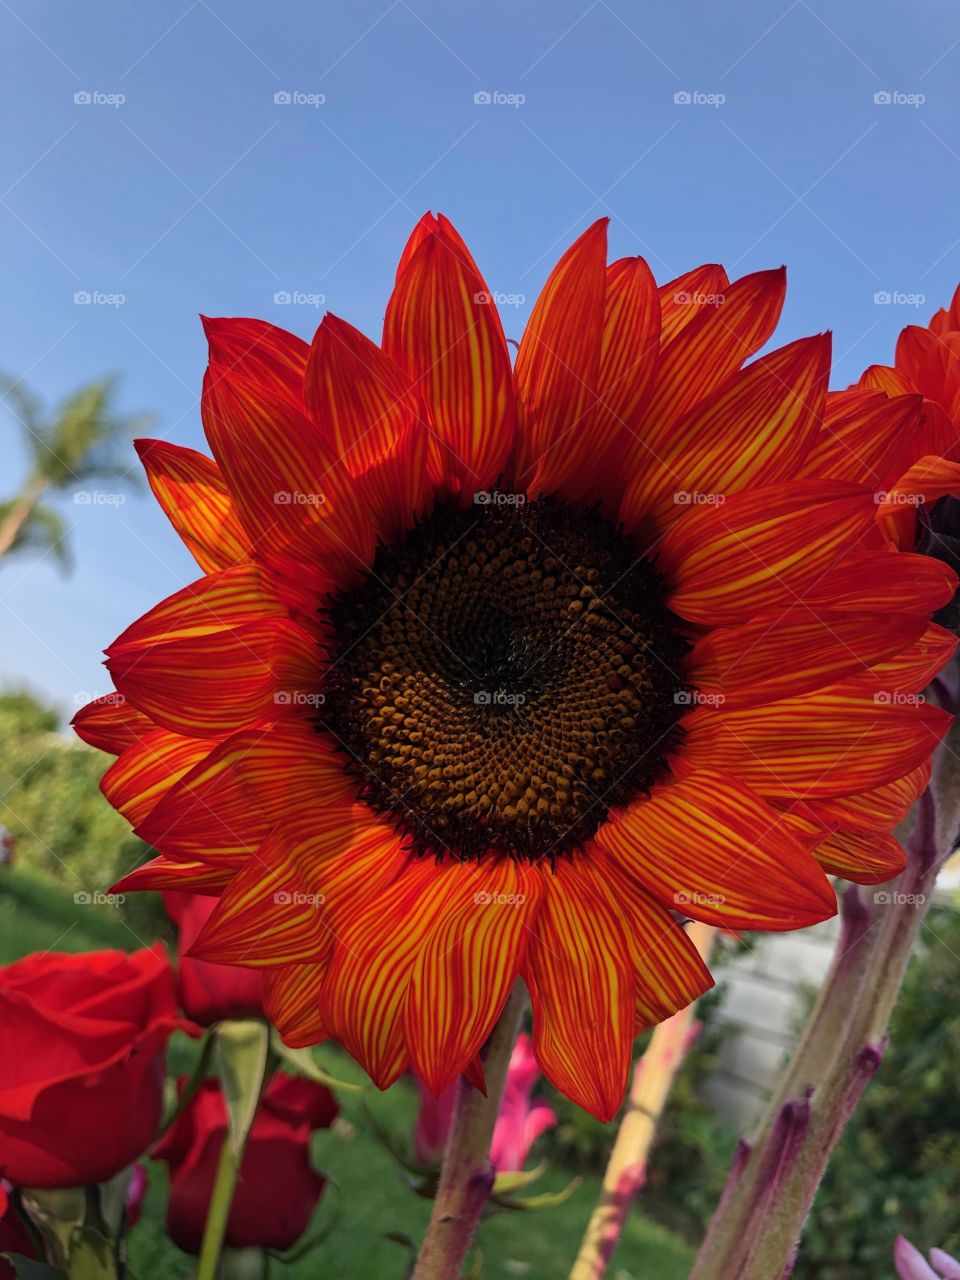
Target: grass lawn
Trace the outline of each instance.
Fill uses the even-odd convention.
[[[387,1092],[343,1093],[340,1118],[334,1129],[316,1136],[314,1160],[332,1182],[317,1212],[316,1230],[335,1218],[335,1228],[315,1251],[295,1264],[273,1263],[270,1276],[297,1280],[402,1280],[409,1256],[403,1247],[385,1238],[386,1232],[421,1238],[431,1205],[409,1189],[402,1171],[374,1134],[364,1107],[401,1142],[410,1134],[416,1110],[415,1090],[403,1080]],[[108,947],[131,949],[141,944],[114,909],[75,903],[70,890],[34,880],[23,871],[0,872],[0,964],[37,950],[78,951]],[[502,1280],[527,1276],[534,1280],[565,1280],[596,1195],[599,1180],[588,1176],[565,1204],[529,1213],[500,1213],[484,1223],[478,1235],[483,1280]],[[610,1272],[610,1280],[684,1280],[692,1260],[692,1251],[678,1237],[634,1212]],[[163,1232],[166,1166],[148,1161],[151,1186],[143,1217],[130,1238],[130,1268],[137,1280],[180,1280],[190,1275],[191,1261],[169,1242]],[[336,1077],[359,1083],[367,1081],[362,1071],[340,1050],[326,1045],[317,1051],[318,1060]],[[561,1189],[571,1180],[568,1170],[553,1168],[527,1194]],[[180,1036],[172,1043],[172,1069],[187,1070],[192,1049]]]

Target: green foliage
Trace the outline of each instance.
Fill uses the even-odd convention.
[[[957,1063],[960,1058],[960,1007],[956,1002],[960,933],[960,914],[950,908],[934,907],[923,929],[920,951],[911,964],[891,1022],[889,1044],[882,1065],[866,1091],[830,1163],[805,1232],[795,1273],[796,1280],[868,1280],[890,1273],[894,1238],[901,1232],[926,1252],[932,1245],[960,1253],[960,1223],[956,1200],[960,1153],[960,1091],[957,1086]]]
[[[0,762],[0,821],[15,837],[14,867],[58,883],[72,895],[81,895],[80,904],[88,916],[119,913],[136,936],[153,939],[170,931],[157,895],[132,895],[119,907],[95,902],[118,877],[149,856],[149,848],[131,835],[129,825],[102,797],[98,783],[112,759],[59,729],[59,714],[25,689],[0,694],[0,739],[4,746]]]

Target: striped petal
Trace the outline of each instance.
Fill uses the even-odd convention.
[[[603,1122],[610,1121],[622,1102],[629,1070],[635,1013],[636,983],[631,954],[617,905],[601,877],[585,859],[577,858],[559,863],[555,874],[545,875],[542,905],[528,949],[523,974],[532,1001],[534,1047],[537,1060],[550,1081],[571,1099]]]
[[[740,710],[696,710],[684,720],[683,750],[675,765],[685,771],[711,767],[733,774],[765,796],[779,798],[837,796],[870,789],[901,776],[927,760],[950,724],[950,715],[934,707],[880,699],[852,680],[804,695]]]
[[[419,418],[418,398],[408,379],[388,356],[361,332],[332,314],[327,315],[316,332],[306,369],[305,390],[308,407],[351,476],[358,477],[390,454]]]
[[[438,446],[437,459],[449,488],[464,495],[492,487],[510,454],[515,432],[515,409],[509,356],[498,313],[484,281],[458,234],[441,214],[430,225],[417,228],[418,246],[401,268],[386,309],[382,348],[408,377],[425,403]]]
[[[622,434],[635,435],[640,426],[641,413],[654,383],[659,360],[660,310],[658,292],[650,269],[641,257],[619,259],[606,269],[606,284],[595,401],[579,420],[571,418],[557,447],[546,452],[536,470],[534,490],[558,494],[568,500],[589,500],[595,496],[613,498],[622,488],[624,478],[618,463]]]
[[[903,694],[918,695],[944,667],[957,650],[958,639],[951,632],[931,622],[919,637],[909,648],[871,666],[871,671],[859,674],[857,680],[874,690],[893,696]]]
[[[742,277],[729,286],[715,305],[705,307],[662,349],[657,383],[645,413],[644,443],[659,457],[669,440],[674,424],[744,364],[772,335],[782,310],[786,280],[783,268]],[[646,449],[632,451],[628,464],[643,458]]]
[[[875,491],[882,490],[895,480],[903,469],[908,451],[922,424],[922,397],[908,394],[891,397],[876,391],[850,390],[829,395],[821,432],[797,474],[805,476],[814,475],[857,482]]]
[[[117,755],[137,742],[140,736],[152,727],[148,718],[135,708],[120,693],[114,692],[99,697],[88,703],[78,711],[71,721],[71,725],[82,740],[97,749]]]
[[[320,991],[325,971],[320,964],[293,964],[269,968],[263,973],[264,1009],[267,1017],[276,1028],[285,1044],[292,1048],[303,1048],[319,1044],[330,1037],[319,1015]]]
[[[454,879],[463,867],[449,862],[439,866],[429,859],[413,859],[387,889],[357,902],[338,930],[333,953],[321,993],[321,1018],[382,1090],[393,1083],[406,1066],[408,1055],[404,1034],[404,1012],[414,965],[423,946],[440,919]]]
[[[869,834],[892,830],[905,818],[913,803],[925,789],[929,781],[932,766],[928,760],[903,777],[884,784],[869,791],[850,795],[809,801],[807,807],[816,820],[828,831],[844,828],[849,831]]]
[[[135,827],[146,819],[151,811],[179,780],[209,755],[214,744],[208,739],[197,739],[182,737],[162,728],[155,728],[144,734],[123,752],[104,774],[100,785],[105,798]]]
[[[906,856],[898,841],[890,833],[873,832],[868,834],[839,831],[828,836],[815,847],[813,855],[828,874],[839,876],[854,883],[870,885],[884,883],[898,876],[906,866]]]
[[[204,573],[212,573],[249,559],[252,553],[250,540],[240,521],[223,477],[215,461],[196,451],[155,439],[139,439],[134,442],[152,491],[174,528]]]
[[[690,271],[659,287],[661,318],[661,346],[666,346],[678,333],[707,309],[722,306],[730,282],[724,268],[717,264],[705,264]]]
[[[703,769],[626,808],[600,828],[595,839],[635,879],[662,903],[696,919],[730,929],[792,930],[824,920],[836,912],[836,898],[821,870],[786,828],[778,814],[735,775]]]
[[[254,968],[267,968],[304,962],[319,963],[325,959],[332,947],[332,937],[322,923],[319,898],[290,854],[290,844],[281,832],[268,838],[231,881],[187,954],[195,959]]]
[[[516,471],[520,487],[539,491],[560,486],[572,475],[579,460],[571,446],[584,431],[585,416],[596,400],[604,323],[606,280],[606,235],[608,218],[598,220],[565,252],[549,276],[535,304],[521,340],[514,371],[520,421],[520,437]]]
[[[698,641],[686,660],[690,682],[701,693],[714,695],[713,702],[729,710],[815,690],[849,676],[868,674],[873,665],[909,649],[928,628],[922,615],[892,613],[816,612],[801,603],[783,611],[760,615],[742,626],[716,629]]]
[[[623,931],[636,977],[636,1001],[635,1034],[668,1018],[697,999],[715,984],[702,957],[674,915],[645,893],[638,892],[637,884],[599,844],[591,844],[586,855],[610,888],[622,915]]]
[[[627,529],[634,529],[645,519],[655,526],[668,525],[685,512],[683,502],[698,494],[719,495],[722,499],[745,488],[771,484],[793,476],[819,433],[826,397],[830,363],[830,336],[826,334],[798,341],[776,351],[732,376],[722,387],[678,422],[657,456],[657,465],[643,468],[626,491],[620,515]]]
[[[341,824],[352,810],[354,792],[339,758],[309,722],[294,717],[236,733],[217,746],[200,765],[183,777],[136,831],[143,840],[171,856],[238,866],[262,844],[273,825],[283,820],[296,830],[342,831]]]
[[[252,381],[217,359],[215,345],[211,345],[211,360],[205,377],[201,408],[205,432],[259,560],[292,560],[301,564],[301,576],[324,583],[333,572],[343,584],[354,580],[371,561],[374,548],[374,529],[358,498],[351,477],[322,436],[321,429],[287,399],[271,398],[261,382]]]
[[[200,862],[174,860],[161,855],[136,868],[114,884],[110,891],[115,893],[175,890],[218,896],[229,883],[234,874],[232,870],[212,867]]]
[[[807,597],[807,593],[855,547],[862,551],[881,546],[882,538],[875,526],[873,495],[861,487],[842,482],[811,479],[763,487],[735,495],[719,505],[699,506],[674,525],[660,546],[658,566],[668,579],[667,605],[688,620],[714,626],[744,621],[757,614]]]
[[[536,869],[507,858],[492,864],[485,863],[458,866],[456,877],[450,879],[442,916],[426,938],[414,964],[405,1009],[405,1033],[414,1070],[437,1096],[467,1068],[490,1034],[517,977],[538,912],[544,877]]]
[[[957,589],[957,575],[947,564],[929,557],[906,553],[899,553],[889,549],[880,551],[855,552],[844,557],[803,592],[804,601],[814,609],[869,611],[885,609],[911,611],[928,615],[949,602]]]
[[[960,464],[936,455],[927,455],[914,462],[889,491],[881,493],[877,511],[878,524],[892,543],[910,550],[915,545],[918,507],[945,496],[960,494]]]
[[[304,409],[304,378],[309,350],[307,344],[295,335],[259,319],[201,317],[210,348],[211,359],[222,369],[259,387],[264,400],[286,403],[300,412]]]

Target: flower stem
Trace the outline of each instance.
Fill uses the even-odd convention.
[[[487,1092],[486,1096],[465,1080],[461,1079],[432,1214],[411,1280],[457,1280],[475,1231],[493,1186],[494,1174],[489,1155],[495,1121],[524,1002],[523,987],[516,983],[487,1043],[484,1064]]]
[[[955,847],[957,828],[955,757],[957,743],[947,741],[935,760],[931,788],[918,800],[907,846],[908,864],[898,881],[885,890],[872,892],[873,906],[869,909],[856,885],[845,890],[842,907],[842,928],[833,962],[799,1044],[753,1141],[741,1144],[722,1197],[689,1278],[693,1280],[781,1280],[791,1274],[801,1234],[828,1161],[863,1090],[881,1063],[889,1020],[917,936],[930,903],[941,860]]]
[[[228,1137],[225,1133],[221,1150],[212,1194],[205,1224],[196,1280],[216,1280],[219,1261],[238,1175],[239,1164]]]
[[[650,1149],[676,1074],[699,1028],[694,1019],[695,1004],[691,1004],[655,1028],[647,1049],[635,1065],[628,1100],[607,1165],[600,1195],[585,1232],[578,1255],[570,1272],[570,1280],[600,1280],[605,1274],[624,1229],[634,1195],[643,1186]],[[694,922],[688,929],[689,935],[703,957],[708,956],[715,932],[712,927]]]

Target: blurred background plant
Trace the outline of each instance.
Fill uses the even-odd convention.
[[[109,377],[90,382],[67,396],[52,412],[46,412],[39,399],[18,380],[0,374],[0,392],[20,426],[29,469],[16,494],[0,499],[0,558],[21,550],[49,551],[66,570],[71,566],[67,525],[55,506],[44,500],[47,495],[73,493],[75,501],[90,500],[90,486],[109,483],[115,488],[139,486],[139,473],[131,468],[129,442],[134,435],[147,431],[154,420],[148,415],[122,415],[115,412],[116,379]]]

